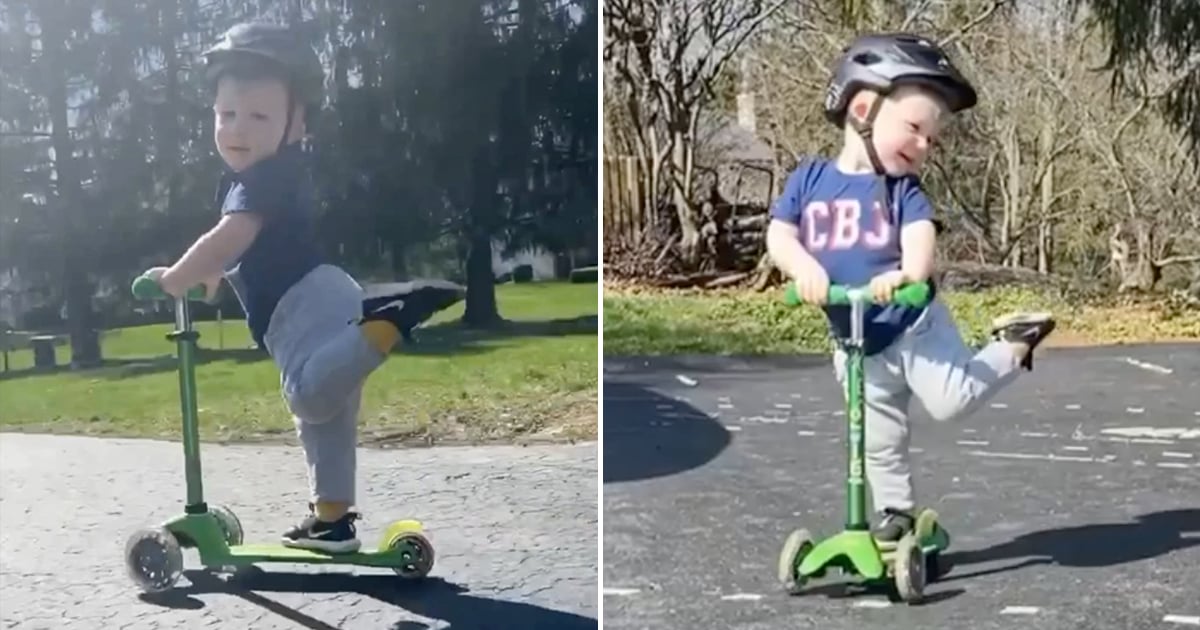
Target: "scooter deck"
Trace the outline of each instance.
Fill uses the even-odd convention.
[[[383,567],[392,567],[408,563],[401,552],[386,549],[362,550],[352,553],[335,553],[293,548],[281,545],[263,544],[247,544],[230,547],[228,559],[234,564],[249,564],[274,562],[283,563],[328,564],[346,564]]]

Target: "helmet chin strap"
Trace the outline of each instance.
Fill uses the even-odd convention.
[[[862,139],[871,165],[877,175],[883,176],[887,174],[872,140],[873,132],[873,127],[884,99],[882,95],[874,99],[864,120],[851,115],[849,118],[852,126]]]
[[[850,122],[863,141],[868,157],[876,176],[876,201],[886,217],[891,221],[892,217],[890,191],[887,185],[886,173],[873,142],[873,127],[881,106],[884,97],[880,96],[873,101],[864,119],[860,119],[853,116],[849,117]]]
[[[294,91],[289,85],[288,92],[288,101],[284,132],[276,152],[282,152],[288,143],[288,139],[290,135],[290,128],[293,121],[295,105],[295,100]]]

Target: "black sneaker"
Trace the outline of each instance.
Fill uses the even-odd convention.
[[[993,338],[1008,342],[1021,343],[1027,345],[1029,350],[1019,365],[1028,371],[1032,371],[1033,351],[1056,327],[1056,323],[1051,314],[1047,313],[1014,313],[994,319],[991,333]]]
[[[359,513],[349,512],[335,522],[325,522],[318,519],[315,514],[311,514],[300,523],[282,536],[282,545],[289,547],[306,549],[331,553],[353,553],[360,549],[361,543],[356,536],[355,520],[361,517]]]
[[[872,535],[881,546],[894,546],[904,535],[913,530],[916,521],[908,512],[891,508],[885,508],[882,513],[881,521],[872,529]]]
[[[414,341],[412,330],[435,314],[463,300],[466,293],[465,288],[455,283],[442,280],[415,280],[417,281],[373,285],[366,288],[362,308],[363,316],[362,321],[380,320],[389,322],[396,326],[405,342],[410,343]]]

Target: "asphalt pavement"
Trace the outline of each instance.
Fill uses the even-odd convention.
[[[604,382],[604,628],[673,630],[797,628],[848,629],[948,628],[1046,630],[1181,629],[1200,625],[1200,344],[1085,348],[1040,351],[1035,367],[969,419],[937,424],[915,407],[913,445],[918,500],[937,509],[954,540],[942,560],[949,572],[926,589],[926,602],[913,606],[894,601],[884,592],[849,587],[837,574],[799,596],[787,596],[776,582],[775,566],[785,535],[801,526],[822,537],[841,529],[844,510],[844,413],[838,387],[826,357],[760,358],[606,358]]]
[[[199,569],[195,551],[185,550],[185,573],[174,591],[155,597],[142,596],[124,573],[123,550],[130,533],[180,513],[184,496],[183,455],[179,443],[0,433],[0,628],[22,630],[203,628],[405,630],[500,628],[586,629],[598,627],[597,445],[359,450],[359,507],[366,519],[358,524],[364,548],[373,548],[391,520],[413,518],[423,521],[436,551],[436,565],[423,582],[402,583],[390,570],[339,566],[264,565],[252,578],[232,581]],[[275,542],[305,511],[304,458],[296,448],[276,446],[224,446],[204,444],[202,451],[206,500],[229,506],[242,522],[247,542]]]

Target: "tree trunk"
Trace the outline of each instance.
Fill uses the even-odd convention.
[[[42,26],[42,43],[47,67],[52,74],[47,102],[50,111],[52,143],[55,152],[54,169],[56,177],[56,199],[52,202],[58,215],[58,225],[62,246],[61,285],[64,289],[73,368],[93,367],[101,362],[98,339],[92,328],[92,289],[87,276],[87,239],[79,232],[85,222],[73,220],[72,214],[80,211],[84,204],[80,177],[74,157],[74,147],[69,133],[67,109],[67,79],[62,47],[65,34],[60,26],[63,18],[41,15],[39,21]]]
[[[672,199],[679,222],[681,239],[679,245],[681,259],[688,271],[699,269],[702,253],[699,221],[691,199],[688,183],[685,178],[687,160],[686,155],[687,148],[684,143],[684,134],[676,131],[672,151]]]
[[[1019,213],[1021,201],[1021,156],[1018,133],[1015,125],[1011,125],[1005,134],[1004,145],[1008,170],[1008,176],[1006,184],[1007,190],[1000,238],[1002,251],[1007,252],[1001,264],[1011,267],[1020,267],[1021,249],[1019,241],[1020,220]]]
[[[1055,116],[1047,114],[1044,119],[1041,137],[1041,158],[1046,166],[1046,171],[1040,186],[1040,208],[1037,237],[1037,268],[1040,273],[1047,274],[1051,272],[1052,248],[1052,227],[1049,221],[1053,208],[1055,193],[1055,169],[1053,153],[1056,139]]]
[[[398,280],[405,279],[408,275],[407,263],[405,255],[405,245],[400,238],[392,238],[390,244],[390,265],[393,277]]]
[[[484,328],[495,326],[501,321],[498,313],[495,296],[495,282],[492,267],[492,245],[490,235],[483,231],[477,231],[471,240],[467,263],[467,293],[465,301],[465,310],[462,320],[467,327]]]

